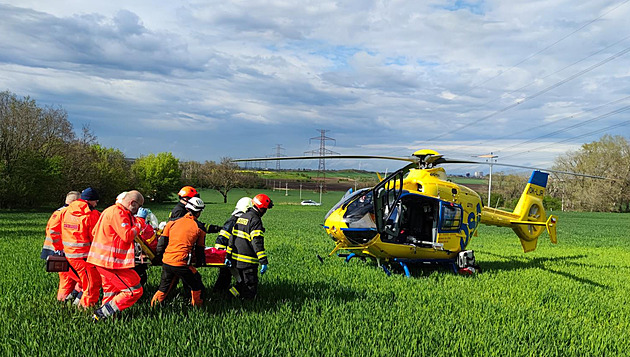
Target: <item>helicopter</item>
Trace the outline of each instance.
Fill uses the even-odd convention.
[[[481,224],[512,228],[519,240],[525,253],[536,249],[539,236],[546,230],[552,243],[557,245],[557,228],[558,218],[554,215],[547,216],[543,204],[549,173],[534,169],[514,210],[510,212],[484,206],[478,193],[467,187],[447,180],[446,170],[438,165],[448,163],[486,164],[481,162],[447,159],[434,150],[423,149],[415,152],[409,157],[354,155],[341,155],[244,159],[235,159],[234,162],[325,158],[386,159],[406,161],[411,163],[383,178],[376,186],[355,191],[349,190],[326,214],[323,228],[336,244],[328,257],[342,250],[348,253],[337,253],[347,261],[356,257],[373,259],[387,274],[391,274],[385,265],[393,263],[402,266],[406,276],[410,277],[409,264],[449,264],[454,272],[469,275],[479,271],[472,250],[466,250],[472,238],[478,236],[478,229]],[[532,167],[504,164],[508,166],[530,168]],[[546,170],[566,174],[575,173]],[[580,176],[597,177],[588,175],[575,174]]]

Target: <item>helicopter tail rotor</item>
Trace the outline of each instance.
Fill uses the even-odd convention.
[[[520,239],[524,252],[532,251],[536,249],[538,238],[546,229],[550,237],[551,243],[557,243],[556,227],[557,223],[557,217],[553,215],[547,217],[543,204],[543,199],[546,189],[548,174],[540,171],[534,171],[530,179],[513,212],[508,212],[486,207],[483,208],[481,222],[485,224],[500,226],[511,227]]]

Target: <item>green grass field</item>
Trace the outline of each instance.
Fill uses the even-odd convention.
[[[449,356],[602,356],[629,355],[630,344],[630,215],[601,213],[559,213],[559,245],[551,245],[546,234],[540,238],[537,251],[524,254],[512,230],[495,227],[483,227],[470,244],[484,272],[472,277],[457,276],[445,268],[412,269],[414,276],[408,280],[400,271],[389,277],[371,263],[354,260],[348,264],[334,256],[320,263],[315,254],[326,255],[334,246],[320,226],[327,211],[342,193],[325,194],[322,206],[299,206],[297,197],[270,192],[276,205],[263,219],[266,229],[266,246],[270,259],[269,271],[261,279],[258,299],[253,302],[226,301],[214,296],[200,309],[193,309],[183,297],[181,287],[162,308],[150,309],[150,298],[157,289],[161,268],[151,267],[144,295],[139,302],[115,320],[92,324],[88,314],[55,302],[58,279],[54,273],[46,273],[39,258],[48,211],[0,211],[0,355],[20,355],[231,356],[321,356],[342,355],[415,356],[426,355]],[[202,198],[209,204],[202,216],[203,221],[222,224],[244,191],[230,192],[229,204],[223,204],[220,195],[203,191]],[[218,273],[215,268],[202,268],[205,287],[211,287]],[[148,205],[163,221],[172,205],[152,205]],[[208,237],[207,244],[213,246],[215,235]]]

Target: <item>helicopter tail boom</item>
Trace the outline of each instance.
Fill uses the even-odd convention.
[[[513,212],[508,212],[486,207],[483,208],[482,213],[481,223],[485,224],[508,227],[512,228],[519,238],[525,253],[536,249],[538,238],[546,228],[552,243],[557,243],[556,226],[558,217],[551,215],[547,218],[543,204],[543,199],[546,189],[548,174],[540,171],[534,171],[530,179]]]

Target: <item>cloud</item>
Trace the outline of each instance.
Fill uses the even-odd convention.
[[[630,46],[627,21],[630,5],[609,0],[579,4],[565,0],[541,1],[315,1],[186,1],[157,5],[147,0],[93,3],[76,1],[6,0],[0,10],[0,88],[33,97],[44,104],[62,104],[76,127],[89,123],[103,144],[120,148],[131,156],[168,149],[185,159],[217,159],[224,156],[248,156],[249,152],[266,152],[277,143],[296,155],[308,150],[316,129],[327,129],[338,140],[336,152],[365,154],[372,150],[406,155],[420,148],[436,148],[452,155],[507,151],[515,160],[549,162],[560,152],[599,137],[587,135],[621,121],[629,115],[623,112],[568,130],[563,129],[627,105],[628,57],[621,52]],[[184,148],[181,138],[189,137],[207,150]],[[260,147],[237,144],[255,134]],[[548,149],[529,153],[536,144],[547,145]],[[628,127],[621,127],[615,132],[628,135]]]

